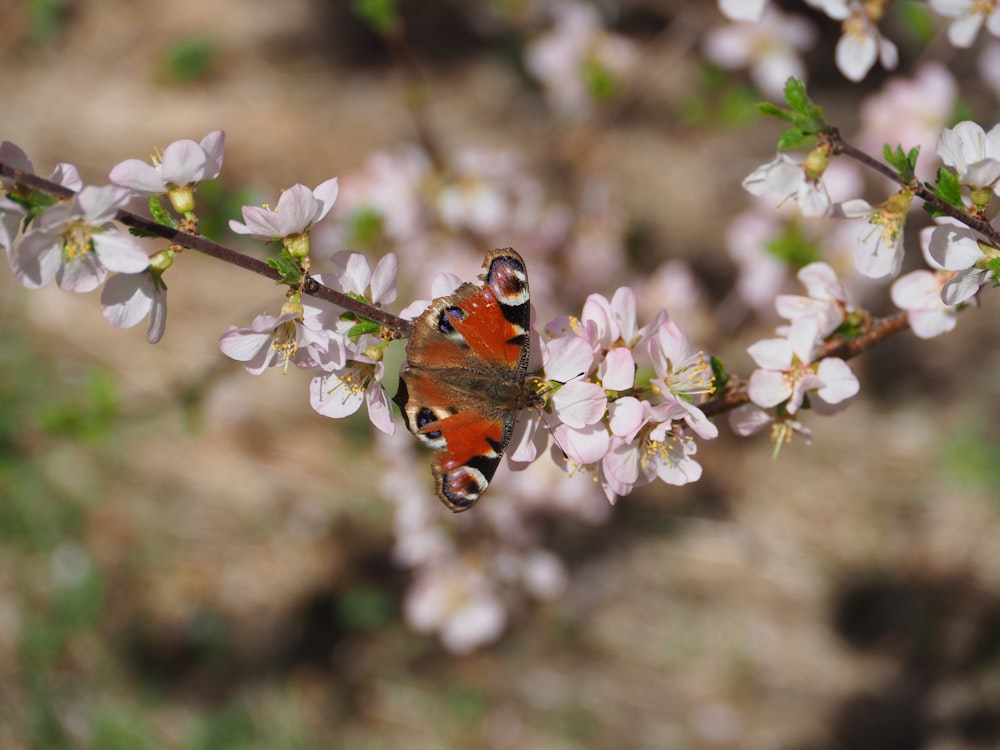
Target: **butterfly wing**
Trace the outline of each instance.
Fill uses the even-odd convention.
[[[527,402],[524,381],[529,356],[528,335],[530,312],[526,270],[522,259],[510,248],[487,253],[483,286],[465,283],[451,295],[435,300],[417,320],[407,349],[407,363],[401,372],[400,387],[394,399],[401,408],[411,433],[438,454],[432,468],[440,499],[454,511],[464,510],[474,504],[489,485],[512,434],[517,415]]]

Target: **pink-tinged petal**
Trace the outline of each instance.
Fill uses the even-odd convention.
[[[792,387],[788,382],[784,373],[772,370],[758,369],[751,374],[748,385],[748,396],[753,403],[765,408],[773,407],[789,398],[792,394]]]
[[[212,180],[219,176],[223,164],[225,140],[225,132],[221,130],[216,130],[208,134],[201,140],[199,144],[205,154],[206,160],[201,180]]]
[[[963,182],[970,185],[984,187],[992,187],[1000,177],[1000,161],[993,159],[983,159],[983,160],[969,166],[964,176]]]
[[[989,275],[987,271],[976,269],[968,269],[957,273],[955,277],[948,281],[942,289],[941,298],[944,304],[952,306],[964,302],[973,297],[987,280]]]
[[[565,425],[560,425],[556,428],[554,436],[557,444],[571,460],[582,466],[593,464],[601,460],[607,452],[610,444],[610,435],[602,424],[598,423],[579,429],[572,429]]]
[[[816,345],[820,343],[820,334],[819,319],[814,316],[803,316],[792,322],[787,331],[787,339],[794,355],[803,363],[811,362]]]
[[[420,316],[430,306],[431,302],[428,300],[416,300],[403,308],[399,313],[399,317],[405,320],[412,320]]]
[[[618,440],[614,440],[611,447],[603,457],[602,464],[605,474],[614,481],[616,488],[616,494],[627,494],[620,491],[624,489],[628,491],[639,481],[642,456],[642,447],[639,442],[628,443]]]
[[[94,251],[97,257],[105,268],[110,271],[129,274],[145,270],[149,265],[149,255],[133,240],[115,229],[93,234]]]
[[[282,223],[275,213],[262,207],[254,206],[243,206],[242,211],[245,224],[230,219],[229,225],[231,230],[238,234],[250,235],[263,239],[273,239],[282,237]]]
[[[398,270],[398,262],[396,257],[393,253],[389,253],[380,260],[373,272],[370,283],[371,293],[371,303],[376,304],[387,304],[393,302],[397,297],[396,281]]]
[[[373,425],[382,432],[390,435],[394,434],[396,425],[393,419],[393,412],[387,392],[380,386],[373,386],[367,389],[366,396],[369,418]]]
[[[102,291],[101,298],[102,314],[111,325],[120,328],[130,328],[140,323],[149,314],[152,307],[152,284],[148,274],[117,274],[108,279]]]
[[[334,257],[335,262],[339,260],[343,261],[344,270],[342,274],[338,274],[339,282],[342,292],[362,295],[366,293],[371,282],[371,271],[369,263],[366,257],[359,253],[347,251],[346,253],[337,253]]]
[[[0,145],[0,161],[18,170],[32,174],[35,174],[33,163],[24,151],[15,144],[9,141],[3,141]]]
[[[805,266],[798,272],[797,277],[806,288],[808,296],[820,300],[831,300],[842,301],[846,300],[846,293],[835,272],[826,262],[815,262]]]
[[[907,319],[914,334],[921,339],[929,339],[951,331],[956,327],[957,319],[955,312],[949,308],[943,308],[936,311],[922,311],[916,310],[907,312]]]
[[[774,418],[754,404],[750,403],[738,407],[729,413],[729,424],[734,433],[740,436],[746,437],[756,433],[773,422]]]
[[[771,370],[788,370],[791,366],[793,353],[792,348],[787,339],[774,338],[759,341],[749,346],[747,351],[759,367]]]
[[[322,208],[322,203],[314,197],[312,191],[304,185],[296,184],[282,192],[274,212],[281,230],[279,236],[283,237],[301,233],[308,229]]]
[[[607,405],[607,398],[603,389],[595,384],[577,380],[567,383],[558,389],[552,396],[551,401],[554,412],[561,422],[572,428],[582,428],[596,423],[602,419],[606,411]]]
[[[635,292],[631,287],[621,287],[616,290],[611,301],[611,310],[618,328],[620,336],[626,345],[632,346],[632,340],[636,334],[638,328],[637,323],[637,310]]]
[[[858,380],[845,362],[838,358],[826,358],[820,362],[817,373],[824,386],[817,391],[817,395],[829,404],[836,404],[857,394],[860,388]]]
[[[599,369],[601,384],[605,390],[614,391],[620,391],[632,388],[635,382],[636,364],[631,350],[624,347],[617,347],[609,351]]]
[[[341,418],[354,414],[365,401],[365,392],[345,383],[340,375],[335,372],[325,375],[313,378],[310,384],[310,404],[314,410],[323,415],[334,418]]]
[[[537,412],[533,411],[518,420],[506,453],[509,462],[514,469],[521,469],[533,462],[544,452],[548,442],[549,430],[547,426],[542,424],[541,418]]]
[[[862,199],[851,199],[835,205],[833,209],[832,216],[836,218],[860,218],[870,216],[873,211],[873,207],[866,201]]]
[[[592,368],[594,355],[590,344],[579,337],[567,336],[547,342],[541,342],[546,378],[556,382],[565,383],[588,374]]]
[[[801,184],[797,191],[797,197],[800,213],[806,217],[827,217],[831,211],[831,199],[825,186],[821,183],[816,184],[806,181]]]
[[[75,200],[87,222],[93,225],[101,225],[115,218],[117,210],[129,200],[131,196],[127,189],[114,185],[85,187],[76,195]]]
[[[685,412],[684,420],[693,431],[701,438],[707,440],[715,439],[718,435],[718,427],[708,419],[702,410],[693,404],[679,399],[677,403]]]
[[[616,400],[608,405],[609,425],[612,435],[619,437],[627,441],[631,441],[645,422],[645,410],[641,401],[634,397],[629,396]]]
[[[772,162],[760,166],[744,179],[742,183],[743,188],[752,194],[759,197],[774,194],[785,196],[789,196],[797,193],[801,185],[805,180],[805,173],[803,167],[785,154],[779,154]]]
[[[165,290],[155,290],[153,294],[152,305],[149,316],[150,320],[147,332],[147,341],[151,344],[157,344],[162,338],[165,331],[167,312],[167,298]]]
[[[958,18],[948,26],[948,39],[953,46],[960,48],[968,48],[972,46],[982,27],[984,19],[983,15],[979,13],[973,13]]]
[[[972,267],[981,259],[983,254],[978,242],[979,235],[968,228],[946,225],[935,228],[931,233],[928,248],[928,253],[941,267],[950,270],[962,270]]]
[[[936,274],[926,270],[917,270],[903,276],[896,280],[891,287],[891,298],[894,304],[901,309],[908,310],[939,310],[941,306],[940,296],[941,285]]]
[[[10,261],[17,280],[24,287],[30,289],[39,289],[50,283],[62,264],[62,242],[60,237],[38,232],[28,232],[15,247],[10,256]]]
[[[874,65],[879,52],[877,40],[874,33],[855,34],[851,33],[844,33],[838,41],[835,51],[835,61],[837,67],[845,77],[854,82],[862,81]]]
[[[1000,37],[1000,8],[994,6],[994,10],[986,16],[986,27],[990,34],[996,37]]]
[[[689,457],[685,456],[672,464],[663,462],[658,465],[657,476],[666,483],[675,486],[679,486],[698,481],[702,474],[702,466]]]
[[[312,219],[313,223],[320,221],[330,212],[338,196],[339,191],[338,178],[334,177],[322,183],[312,192],[315,198],[321,205],[314,218]]]
[[[56,280],[60,288],[78,293],[86,293],[92,291],[102,284],[107,276],[107,272],[94,253],[85,253],[74,258],[64,261],[56,274]]]
[[[207,161],[206,155],[200,144],[188,139],[181,139],[170,144],[164,149],[160,172],[163,181],[170,185],[183,186],[197,182],[203,178]]]
[[[48,179],[76,192],[79,192],[83,187],[83,182],[78,170],[74,165],[66,163],[59,162]]]
[[[898,64],[898,48],[892,41],[877,34],[878,44],[878,52],[879,60],[883,68],[887,70],[894,70]]]
[[[232,325],[220,336],[219,347],[224,354],[237,361],[248,361],[256,356],[262,348],[269,346],[272,337],[270,333],[254,332],[246,328],[238,328]]]
[[[603,347],[608,348],[619,338],[620,332],[609,302],[604,296],[596,293],[588,296],[583,306],[581,318],[585,322],[594,324],[596,332],[596,339]]]
[[[766,0],[719,0],[719,6],[722,13],[727,17],[735,21],[747,21],[754,22],[759,21],[763,12]]]
[[[109,173],[109,179],[114,184],[137,192],[153,194],[166,192],[166,183],[158,170],[148,163],[137,159],[128,159],[114,166]]]

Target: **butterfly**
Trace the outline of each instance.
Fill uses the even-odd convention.
[[[399,405],[409,430],[418,440],[436,452],[432,470],[438,496],[454,513],[471,508],[486,490],[509,443],[520,411],[537,402],[526,381],[530,349],[529,335],[530,321],[529,290],[525,262],[511,247],[486,253],[482,286],[466,281],[451,294],[437,299],[415,320],[394,401]]]

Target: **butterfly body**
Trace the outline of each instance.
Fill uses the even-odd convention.
[[[522,258],[510,248],[486,253],[482,286],[466,282],[450,295],[436,299],[416,320],[407,349],[407,361],[400,374],[400,387],[394,399],[401,408],[409,431],[437,454],[432,469],[439,498],[455,512],[470,508],[487,488],[510,441],[520,411],[535,401],[526,379],[529,355],[530,305],[526,270]]]

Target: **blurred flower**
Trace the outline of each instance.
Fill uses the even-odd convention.
[[[623,36],[605,30],[599,12],[594,6],[573,0],[557,0],[552,7],[555,23],[553,29],[529,44],[525,52],[525,65],[528,71],[541,82],[552,105],[558,112],[571,116],[587,115],[596,101],[614,96],[621,87],[621,83],[636,65],[637,53],[634,44]]]
[[[1000,8],[994,0],[928,0],[930,7],[936,12],[946,17],[956,19],[948,26],[948,40],[955,46],[961,48],[971,47],[983,26],[994,36],[1000,36]]]
[[[919,146],[921,157],[917,164],[916,173],[923,180],[932,180],[936,172],[935,161],[930,156],[934,151],[941,129],[950,123],[957,103],[958,86],[951,72],[942,63],[931,62],[920,65],[912,79],[893,77],[877,92],[863,98],[860,107],[860,128],[857,140],[858,145],[870,153],[881,153],[885,144],[900,144],[906,150]]]
[[[790,76],[805,81],[807,71],[800,55],[813,45],[816,34],[814,26],[804,18],[785,15],[771,5],[763,10],[763,4],[737,0],[728,4],[734,10],[740,6],[748,6],[740,9],[748,18],[733,18],[739,22],[716,27],[709,30],[703,41],[703,50],[707,58],[724,69],[733,70],[748,68],[754,85],[769,98],[783,100],[784,85]],[[752,17],[755,4],[758,17]]]
[[[416,569],[414,582],[407,591],[404,602],[404,616],[408,624],[419,632],[427,633],[436,632],[446,650],[456,654],[468,653],[485,644],[494,641],[503,631],[507,618],[506,610],[492,580],[470,560],[456,558],[443,559]]]
[[[746,21],[755,22],[760,20],[768,0],[719,0],[719,8],[723,15],[735,21]]]
[[[928,339],[953,330],[956,324],[956,309],[954,305],[947,305],[942,300],[942,289],[952,274],[940,271],[916,270],[896,279],[891,288],[891,297],[894,304],[907,312],[907,319],[914,334],[920,338]]]
[[[850,80],[856,82],[863,80],[878,59],[886,70],[894,70],[898,61],[898,51],[895,45],[881,34],[878,27],[885,9],[884,2],[859,2],[855,0],[806,0],[807,4],[819,8],[832,19],[842,21],[843,33],[836,46],[835,55],[836,64],[841,73]]]

